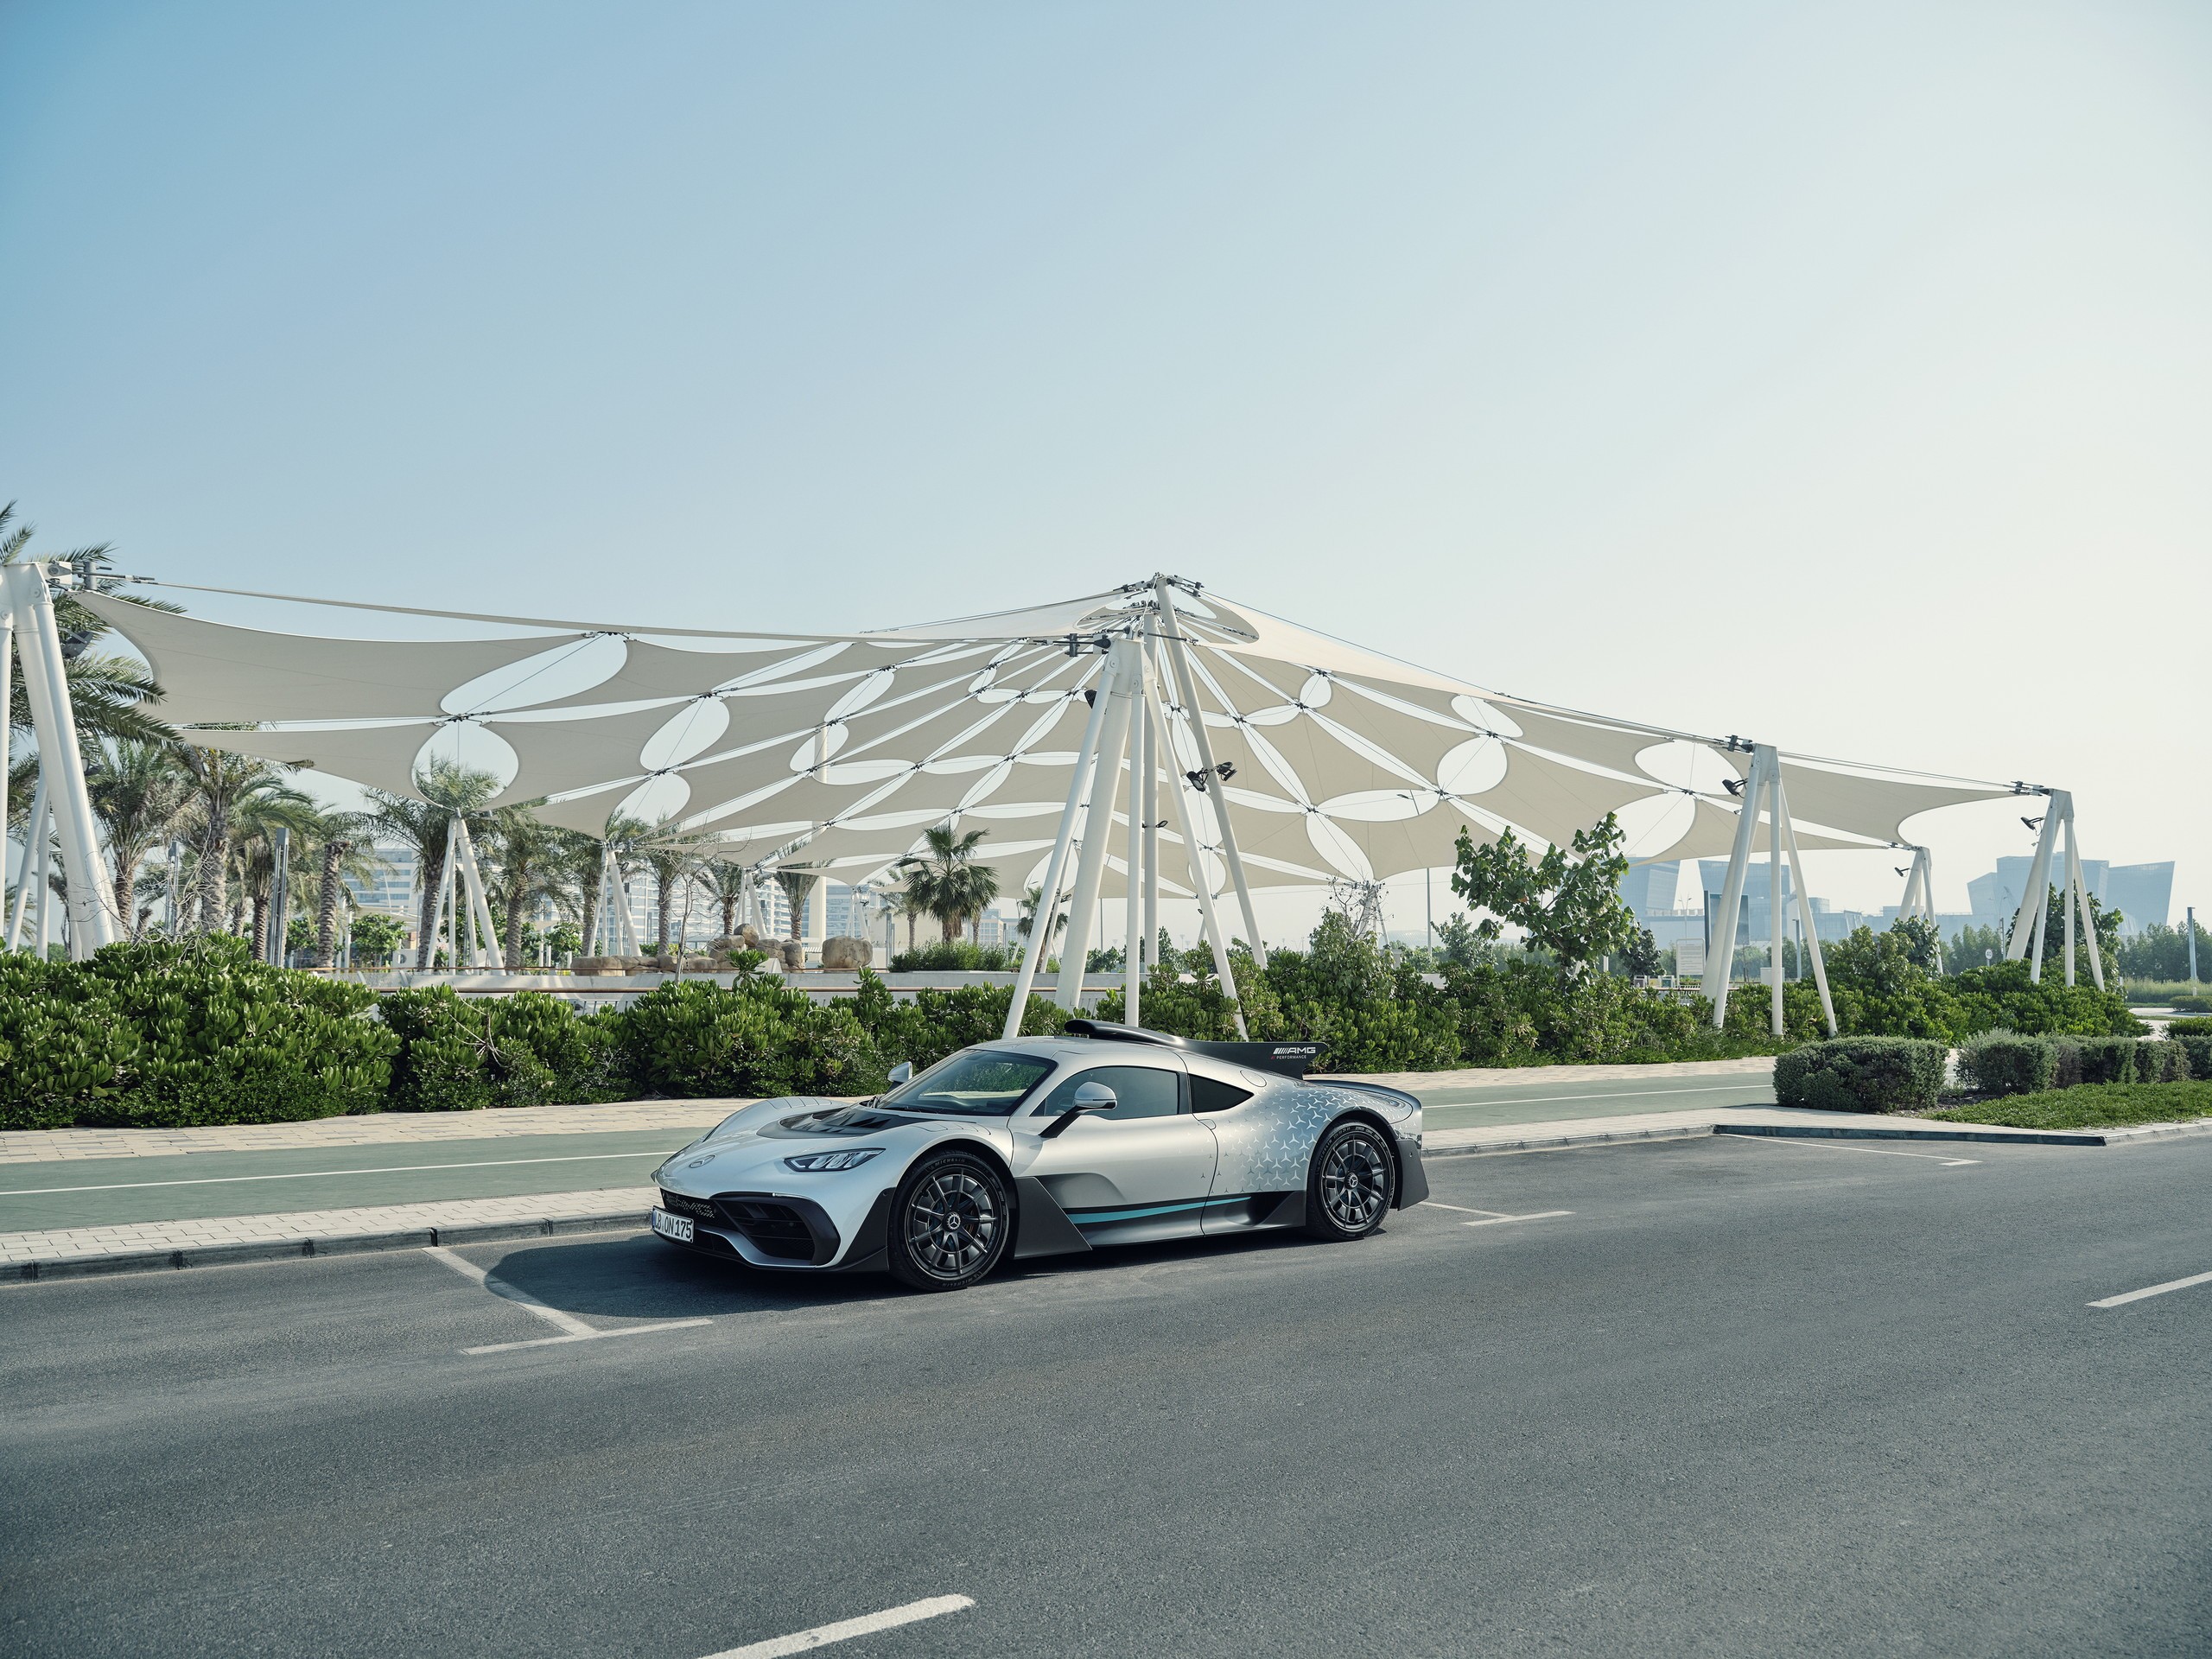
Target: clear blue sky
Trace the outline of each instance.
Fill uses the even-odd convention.
[[[9,394],[0,406],[0,484],[54,543],[114,540],[126,567],[181,579],[424,603],[798,628],[876,626],[1054,596],[1171,569],[1354,639],[1513,691],[1803,749],[2075,788],[2090,855],[2182,861],[2181,899],[2212,900],[2205,676],[2212,575],[2212,9],[2201,4],[1049,5],[18,4],[0,11],[0,315]],[[1936,830],[1943,900],[2026,833],[1996,809]],[[1870,904],[1897,896],[1882,861],[1827,860],[1815,887]]]

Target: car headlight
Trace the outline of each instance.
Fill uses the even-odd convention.
[[[783,1160],[786,1167],[800,1173],[822,1173],[844,1171],[857,1167],[879,1155],[883,1149],[878,1147],[807,1154]]]

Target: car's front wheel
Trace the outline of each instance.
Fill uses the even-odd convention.
[[[970,1154],[950,1151],[925,1160],[909,1173],[893,1203],[887,1255],[889,1271],[899,1281],[916,1289],[939,1291],[965,1288],[985,1277],[1007,1253],[1014,1217],[1005,1182],[988,1161]]]
[[[1382,1224],[1395,1192],[1396,1172],[1394,1158],[1380,1131],[1366,1122],[1355,1120],[1334,1125],[1323,1135],[1312,1161],[1306,1198],[1306,1230],[1314,1236],[1334,1241],[1346,1241],[1368,1236]]]

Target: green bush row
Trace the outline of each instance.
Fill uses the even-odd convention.
[[[1776,1062],[1773,1086],[1778,1103],[1836,1111],[1896,1112],[1934,1108],[1945,1079],[1948,1047],[1938,1040],[1903,1037],[1847,1037],[1809,1044],[1780,1056]]]
[[[2084,1037],[2026,1035],[2009,1031],[1990,1031],[1970,1039],[1960,1049],[1958,1080],[1973,1091],[1987,1096],[2010,1096],[2087,1085],[2164,1083],[2212,1077],[2212,1037],[2188,1034],[2152,1041],[2127,1036]]]

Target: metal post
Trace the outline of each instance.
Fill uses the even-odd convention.
[[[1124,1020],[1132,1026],[1141,1025],[1140,1005],[1142,976],[1141,947],[1144,906],[1141,875],[1144,865],[1144,831],[1141,803],[1145,791],[1142,766],[1147,746],[1143,741],[1146,721],[1134,725],[1125,745],[1133,762],[1128,795],[1128,829],[1125,860]]]
[[[1182,805],[1183,779],[1170,776],[1166,798],[1175,817],[1174,828],[1184,842],[1190,879],[1198,906],[1203,935],[1210,947],[1224,994],[1230,999],[1239,1038],[1246,1038],[1248,1033],[1231,964],[1213,902],[1211,885],[1205,871],[1193,817]],[[1143,689],[1146,711],[1166,754],[1173,755],[1165,714],[1154,684],[1148,677]]]
[[[2193,906],[2186,906],[2185,911],[2185,931],[2188,950],[2189,977],[2192,986],[2197,982],[2198,975],[2197,958]]]
[[[1032,986],[1058,913],[1060,884],[1091,760],[1095,755],[1117,664],[1109,656],[1094,690],[1085,731],[1075,761],[1052,853],[1048,861],[1038,905],[1033,916],[1030,936],[1013,991],[1002,1037],[1008,1039],[1018,1036]]]
[[[70,916],[70,953],[79,961],[119,938],[109,884],[103,880],[105,861],[89,800],[63,657],[43,564],[34,563],[0,567],[10,597],[23,664],[25,684],[38,741],[41,773],[54,773],[49,801],[65,862]]]
[[[440,933],[447,929],[455,882],[457,818],[449,818],[443,866],[431,923],[426,963],[434,971]],[[448,971],[459,966],[460,931],[456,917],[452,924]]]
[[[2094,918],[2083,886],[2070,793],[2066,796],[2066,828],[2070,895],[2068,914],[2069,937],[2075,912],[2078,909],[2083,931],[2086,935],[2093,981],[2100,992],[2105,988],[2101,948],[2096,936]],[[2073,982],[2069,963],[2069,984]]]
[[[1705,969],[1700,988],[1712,1002],[1714,1028],[1725,1027],[1726,1001],[1732,976],[1736,926],[1758,811],[1758,798],[1773,750],[1770,746],[1758,745],[1741,797],[1742,804],[1717,917],[1710,923]],[[1714,952],[1719,952],[1717,982]]]
[[[505,972],[505,965],[474,852],[473,840],[464,819],[455,819],[461,856],[462,876],[466,885],[473,938],[472,966]]]
[[[1141,782],[1137,801],[1143,817],[1141,855],[1143,879],[1141,957],[1144,967],[1157,966],[1159,924],[1159,773],[1162,760],[1155,725],[1148,717],[1141,721],[1142,741],[1141,747]],[[1152,667],[1148,652],[1144,669],[1148,680]]]
[[[1216,808],[1215,814],[1227,865],[1239,902],[1255,966],[1264,969],[1267,957],[1225,798],[1220,791],[1223,783],[1217,772],[1198,694],[1197,682],[1165,575],[1156,575],[1154,582],[1159,622],[1198,753],[1204,787]],[[1172,746],[1165,757],[1171,766],[1177,764]]]
[[[1783,872],[1781,781],[1777,765],[1770,768],[1768,779],[1768,796],[1770,816],[1770,1030],[1777,1037],[1786,1034],[1785,1001],[1782,971],[1784,938],[1784,915],[1782,893]]]
[[[50,864],[52,855],[52,810],[50,804],[36,824],[37,852],[35,881],[36,921],[33,938],[35,954],[42,961],[48,957],[53,939],[53,899]]]
[[[2047,804],[2023,898],[2005,948],[2006,960],[2019,960],[2032,943],[2035,956],[2031,966],[2031,981],[2039,982],[2042,936],[2047,909],[2051,858],[2059,815],[2056,810],[2057,791],[2046,791]]]
[[[289,828],[281,824],[275,828],[270,885],[271,937],[266,943],[270,966],[284,966],[286,924],[289,902]]]
[[[35,788],[31,811],[26,822],[22,856],[19,863],[16,901],[6,931],[5,948],[11,951],[21,947],[33,892],[33,865],[35,857],[42,868],[41,836],[47,817],[47,784],[42,768]]]
[[[2075,899],[2079,889],[2076,876],[2078,864],[2074,830],[2070,817],[2063,826],[2064,867],[2063,906],[2063,983],[2070,988],[2075,982]]]
[[[1111,686],[1101,694],[1107,709],[1093,761],[1088,806],[1054,1001],[1070,1012],[1078,1009],[1085,966],[1111,836],[1111,817],[1122,780],[1122,765],[1140,672],[1135,640],[1124,638],[1114,641],[1108,658],[1115,668]]]
[[[1770,830],[1786,842],[1801,932],[1810,963],[1828,1036],[1840,1034],[1815,925],[1809,903],[1809,892],[1785,795],[1781,785],[1777,768],[1776,822]]]

